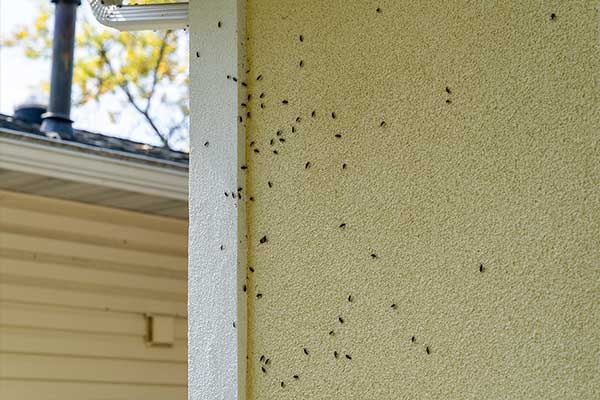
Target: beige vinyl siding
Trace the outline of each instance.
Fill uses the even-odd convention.
[[[187,395],[187,225],[185,221],[4,191],[0,191],[0,399],[185,399]],[[175,344],[171,347],[151,347],[146,343],[147,315],[172,315],[175,319]]]

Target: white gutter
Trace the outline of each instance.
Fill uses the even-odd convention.
[[[88,0],[92,11],[96,19],[102,24],[123,31],[155,30],[178,29],[187,29],[189,25],[188,20],[188,16],[189,2],[157,4],[131,5],[114,5],[122,3],[120,1],[108,0]]]
[[[60,147],[48,146],[46,144],[0,137],[0,169],[30,173],[44,176],[97,185],[178,200],[188,200],[188,172],[130,161],[111,158]]]

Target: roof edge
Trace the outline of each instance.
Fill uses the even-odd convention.
[[[19,171],[84,183],[92,184],[172,199],[188,200],[188,167],[181,164],[115,151],[95,148],[84,144],[59,142],[55,140],[0,128],[0,167],[8,170]]]

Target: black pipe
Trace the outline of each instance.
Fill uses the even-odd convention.
[[[57,134],[63,139],[74,140],[72,124],[70,117],[71,103],[71,90],[73,73],[75,34],[77,7],[81,4],[81,0],[51,0],[55,5],[55,14],[51,76],[50,85],[50,96],[48,112],[43,115],[41,130],[48,134]]]

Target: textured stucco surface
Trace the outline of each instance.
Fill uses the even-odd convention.
[[[267,0],[247,2],[249,74],[245,77],[251,99],[239,108],[252,113],[247,123],[246,183],[248,235],[248,299],[248,399],[596,399],[600,397],[600,95],[599,13],[597,1],[323,1]]]

